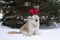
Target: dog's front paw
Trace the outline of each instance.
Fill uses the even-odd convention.
[[[35,32],[34,35],[41,35],[41,33],[39,32]]]
[[[29,37],[33,35],[28,34],[25,36],[29,36]]]

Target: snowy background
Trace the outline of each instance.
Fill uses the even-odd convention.
[[[14,31],[18,32],[20,30],[18,29],[14,29],[1,25],[1,21],[0,24],[0,40],[60,40],[60,23],[57,24],[56,22],[52,23],[54,24],[50,26],[46,26],[44,25],[40,26],[40,30],[39,31],[40,35],[35,35],[28,37],[29,36],[25,36],[21,34],[8,34],[9,31]],[[0,18],[0,20],[3,16],[1,13],[0,16],[1,14]]]
[[[60,40],[60,24],[56,24],[55,22],[55,25],[52,25],[47,27],[44,25],[41,26],[39,31],[40,35],[35,35],[28,37],[29,36],[25,36],[21,34],[8,34],[9,31],[17,31],[18,33],[19,29],[15,29],[9,28],[5,26],[1,25],[1,22],[0,24],[0,40]]]

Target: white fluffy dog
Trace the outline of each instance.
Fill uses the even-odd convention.
[[[20,32],[9,32],[9,34],[18,34],[16,33],[20,34],[20,33],[25,35],[30,36],[37,34],[37,33],[39,29],[39,16],[37,15],[33,15],[30,20],[26,23],[20,28]]]

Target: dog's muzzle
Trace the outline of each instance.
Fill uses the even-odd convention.
[[[37,22],[39,20],[34,20]]]

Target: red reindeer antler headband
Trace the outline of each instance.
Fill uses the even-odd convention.
[[[31,15],[35,15],[34,14],[38,15],[39,11],[39,8],[34,9],[36,10],[32,9],[29,10],[29,11]]]

